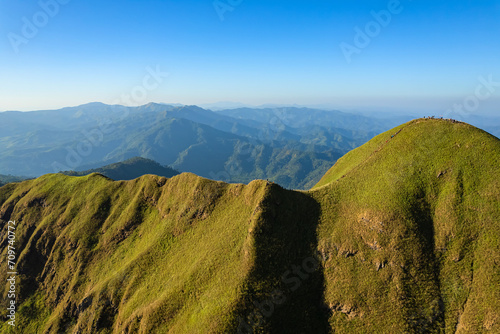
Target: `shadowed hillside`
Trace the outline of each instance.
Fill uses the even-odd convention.
[[[402,125],[377,137],[341,158],[312,190],[305,192],[290,191],[265,181],[254,181],[247,185],[221,183],[186,173],[168,178],[147,175],[132,181],[115,182],[97,174],[81,177],[53,174],[17,184],[10,184],[0,188],[0,218],[3,222],[2,257],[7,257],[7,220],[17,221],[16,246],[19,294],[16,331],[20,333],[477,333],[500,332],[500,140],[465,123],[442,120],[419,119]],[[6,320],[6,298],[2,298],[1,315]],[[3,321],[1,331],[8,332],[8,325]],[[0,272],[0,279],[6,281],[6,272]]]
[[[185,174],[169,179],[149,175],[130,182],[114,182],[97,174],[84,177],[71,177],[59,175],[47,175],[36,180],[2,188],[2,208],[0,214],[2,220],[17,220],[16,240],[19,257],[18,264],[20,287],[19,329],[24,333],[63,332],[79,329],[88,333],[107,332],[112,330],[139,331],[147,333],[162,331],[168,328],[181,332],[224,331],[233,321],[233,310],[243,294],[242,287],[254,263],[254,241],[248,231],[258,218],[257,206],[268,190],[267,182],[257,181],[247,186],[226,184],[203,179],[191,174]],[[6,246],[7,237],[2,238],[2,251]]]

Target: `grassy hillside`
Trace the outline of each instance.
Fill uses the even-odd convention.
[[[0,188],[0,220],[15,220],[19,279],[18,333],[400,333],[500,333],[500,140],[465,123],[421,119],[410,122],[383,134],[341,158],[313,190],[304,192],[286,190],[273,183],[258,180],[246,185],[210,181],[191,174],[182,174],[169,179],[148,175],[132,181],[115,182],[97,174],[81,177],[50,175]],[[1,257],[7,257],[6,224],[2,224]],[[1,314],[5,320],[7,287],[3,287]],[[9,332],[8,325],[2,321],[2,332]],[[5,281],[6,272],[0,272],[0,279]]]
[[[70,171],[62,172],[63,174],[71,176],[85,176],[94,173],[98,173],[117,181],[122,180],[131,180],[147,174],[152,174],[169,178],[178,174],[179,172],[167,166],[163,166],[152,160],[139,157],[135,157],[121,162],[112,164],[98,168],[85,171]]]
[[[168,328],[178,332],[203,332],[207,330],[224,332],[233,321],[233,311],[243,292],[242,285],[252,268],[254,259],[254,241],[249,232],[259,215],[257,207],[267,191],[266,182],[256,181],[247,186],[224,184],[203,179],[191,174],[185,174],[169,179],[149,175],[130,182],[114,182],[96,173],[85,177],[71,177],[60,175],[49,175],[16,186],[12,185],[2,189],[2,208],[0,214],[2,220],[17,220],[16,240],[20,286],[19,300],[23,302],[18,312],[19,323],[17,327],[18,333],[69,332],[77,329],[89,333],[107,333],[113,330],[138,331],[145,333],[160,332]],[[2,252],[6,247],[6,234],[2,235]],[[6,275],[4,270],[0,275],[4,281]],[[9,327],[2,322],[3,332]],[[2,316],[6,308],[2,306]]]
[[[467,124],[442,120],[418,119],[378,136],[365,145],[351,152],[338,161],[311,193],[323,209],[318,235],[318,248],[325,259],[323,266],[326,283],[324,297],[332,312],[329,324],[340,332],[376,332],[380,333],[415,332],[477,333],[500,332],[500,140]]]

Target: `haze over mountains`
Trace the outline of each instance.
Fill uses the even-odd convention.
[[[291,107],[255,109],[246,108],[212,111],[193,106],[150,104],[139,107],[109,106],[97,102],[85,105],[57,110],[29,112],[0,112],[0,173],[31,176],[36,177],[44,174],[70,170],[81,171],[100,167],[135,157],[148,158],[183,172],[191,172],[201,176],[217,180],[247,183],[255,179],[268,179],[289,188],[307,189],[314,185],[337,159],[350,150],[364,143],[375,135],[400,123],[399,120],[382,120],[336,111],[326,111]]]
[[[0,334],[500,334],[500,0],[464,1],[263,1],[255,0],[159,1],[38,0],[0,2],[0,75],[0,258]]]
[[[498,333],[500,327],[500,139],[465,123],[435,119],[417,119],[383,133],[342,157],[310,191],[290,191],[270,182],[256,180],[247,185],[212,181],[187,173],[168,178],[149,175],[130,181],[115,182],[98,174],[76,177],[54,174],[0,188],[0,220],[16,220],[19,282],[19,301],[17,331],[22,333],[351,333]],[[2,257],[7,257],[7,233],[2,233]],[[2,299],[1,316],[6,316],[6,299]],[[0,271],[0,280],[6,281],[6,271]],[[9,287],[2,286],[4,296]]]
[[[16,221],[17,278],[17,333],[351,333],[483,333],[500,331],[500,139],[468,124],[449,119],[416,119],[386,131],[402,118],[376,118],[339,112],[293,107],[218,110],[213,111],[194,106],[150,104],[139,107],[112,106],[95,103],[60,110],[0,113],[0,173],[33,176],[62,171],[25,181],[11,175],[0,175],[0,222]],[[4,232],[0,241],[3,258],[8,256],[8,235]],[[475,120],[495,132],[495,122],[478,116]],[[0,316],[7,320],[7,298],[2,299]],[[0,272],[0,280],[7,280],[6,272]],[[3,321],[0,331],[9,330]]]
[[[29,112],[0,112],[0,174],[25,175],[31,177],[62,171],[84,171],[123,161],[135,157],[148,158],[183,172],[191,172],[207,178],[229,182],[240,182],[247,183],[255,179],[268,179],[288,188],[307,189],[313,186],[339,157],[378,134],[411,118],[410,116],[395,116],[376,118],[330,110],[318,110],[299,107],[251,108],[223,109],[212,111],[193,106],[156,104],[152,103],[139,107],[112,106],[99,103],[89,104],[57,110]],[[458,119],[465,118],[496,135],[500,135],[500,121],[494,119],[471,115],[456,115]]]

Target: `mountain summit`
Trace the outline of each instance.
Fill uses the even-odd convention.
[[[3,222],[2,257],[7,258],[7,221],[15,221],[18,282],[17,331],[24,333],[228,333],[473,333],[500,332],[500,139],[469,125],[451,120],[417,119],[386,132],[340,158],[311,191],[288,191],[273,183],[257,180],[246,185],[217,182],[186,173],[167,178],[149,175],[130,181],[113,181],[98,174],[76,177],[53,174],[0,188],[0,218]],[[6,320],[7,304],[3,298],[1,315]],[[0,279],[6,282],[6,271],[1,271]],[[2,331],[8,331],[8,324],[2,322]]]
[[[366,144],[341,157],[310,193],[322,206],[322,219],[318,231],[318,248],[327,260],[324,265],[325,281],[325,300],[332,310],[330,325],[339,331],[396,333],[403,332],[428,333],[495,332],[500,330],[500,167],[500,141],[495,137],[470,125],[452,120],[418,119],[379,135]]]

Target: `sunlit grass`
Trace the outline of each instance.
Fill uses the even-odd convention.
[[[247,185],[211,181],[192,174],[181,174],[170,179],[149,175],[130,181],[115,182],[98,174],[76,177],[53,174],[17,184],[9,184],[0,190],[0,218],[19,221],[17,235],[20,299],[16,331],[20,333],[167,333],[218,333],[235,332],[241,320],[249,322],[258,304],[269,300],[274,291],[281,290],[287,301],[273,309],[260,325],[253,326],[256,333],[321,333],[329,331],[359,333],[440,332],[500,330],[500,224],[500,140],[464,123],[419,119],[382,134],[343,157],[312,190],[302,192],[286,190],[265,181],[255,181]],[[313,255],[321,259],[321,269],[299,279],[299,287],[293,291],[282,276]],[[8,332],[9,328],[2,322],[0,331]],[[3,303],[0,315],[5,316],[6,310]],[[0,273],[0,280],[5,280],[5,271]]]

